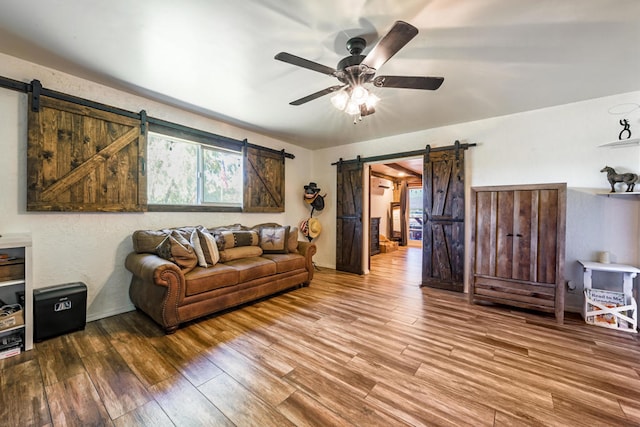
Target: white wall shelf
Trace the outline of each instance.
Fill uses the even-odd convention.
[[[600,196],[612,197],[621,198],[635,198],[640,195],[640,191],[628,192],[620,191],[622,192],[617,192],[613,193],[609,192],[597,192],[596,194]]]
[[[620,140],[607,143],[601,145],[598,147],[615,148],[619,148],[631,146],[636,146],[640,145],[640,138],[629,138],[631,139]]]

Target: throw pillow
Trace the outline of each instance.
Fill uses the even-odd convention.
[[[287,247],[288,245],[288,252],[291,253],[298,253],[298,227],[294,227],[290,229],[288,242]]]
[[[180,233],[173,231],[156,249],[156,253],[163,258],[171,261],[178,265],[184,273],[191,271],[197,265],[198,261],[195,251],[191,246],[188,240],[183,237]]]
[[[255,230],[239,231],[233,231],[223,230],[216,233],[216,240],[218,244],[222,243],[222,250],[238,247],[249,246],[259,246],[259,235]]]
[[[190,242],[192,247],[193,247],[197,257],[199,266],[204,268],[208,267],[207,261],[205,257],[201,243],[201,239],[199,238],[198,229],[194,229],[190,237]]]
[[[196,231],[200,240],[203,253],[206,262],[209,266],[213,266],[220,261],[220,256],[217,244],[215,238],[210,233],[205,230],[197,229]]]
[[[220,252],[220,262],[226,262],[238,259],[252,257],[259,257],[263,253],[262,249],[258,246],[246,246],[242,247],[239,247],[227,249]]]
[[[282,226],[278,227],[264,227],[260,228],[260,246],[264,253],[278,254],[288,253],[289,226]]]

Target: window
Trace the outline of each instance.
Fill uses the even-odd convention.
[[[241,152],[205,144],[162,134],[149,132],[147,144],[147,171],[148,203],[155,205],[186,205],[224,207],[241,207],[243,200],[243,161]]]
[[[409,240],[422,240],[423,222],[423,192],[422,188],[409,188]]]

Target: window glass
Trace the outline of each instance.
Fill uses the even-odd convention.
[[[147,147],[147,171],[148,203],[160,205],[193,205],[242,206],[242,157],[241,153],[165,135],[149,133]]]
[[[204,173],[203,188],[203,203],[231,204],[242,204],[242,190],[243,186],[242,177],[242,160],[239,153],[206,148],[203,151],[203,169]]]
[[[409,240],[422,240],[423,214],[423,199],[422,188],[409,188]]]

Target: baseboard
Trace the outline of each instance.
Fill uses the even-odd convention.
[[[129,304],[129,305],[112,310],[111,311],[92,314],[87,314],[87,322],[89,322],[116,315],[136,310],[134,304]]]

